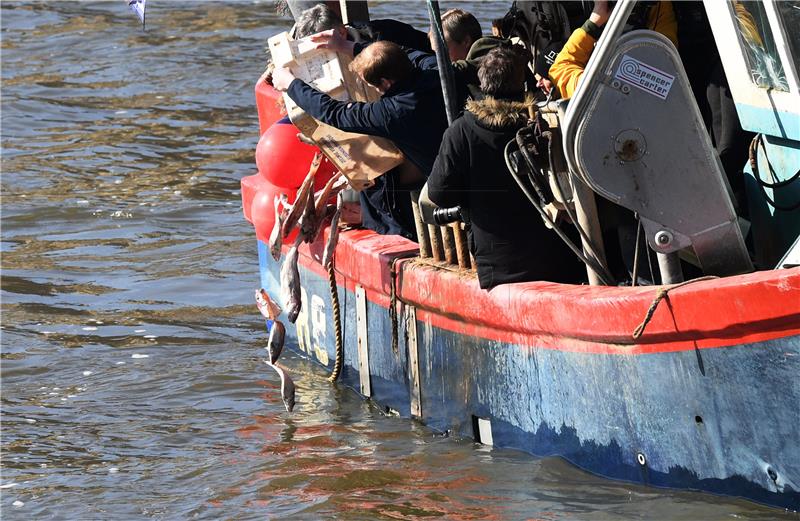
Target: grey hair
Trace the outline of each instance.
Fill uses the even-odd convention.
[[[342,25],[342,20],[331,8],[324,4],[320,3],[302,12],[296,21],[295,38],[299,39],[319,32],[335,28]]]

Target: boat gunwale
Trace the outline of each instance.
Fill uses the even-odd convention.
[[[800,268],[764,271],[692,283],[674,290],[658,306],[641,338],[634,340],[633,333],[662,286],[618,287],[561,284],[541,281],[501,285],[489,291],[481,290],[474,275],[466,277],[463,271],[407,257],[418,249],[418,244],[399,236],[385,236],[361,229],[341,232],[336,252],[337,284],[354,293],[356,284],[364,288],[368,300],[389,309],[392,282],[391,265],[395,264],[397,301],[417,307],[417,318],[444,329],[483,338],[534,347],[600,354],[643,354],[723,347],[745,343],[751,344],[800,334]],[[327,227],[314,244],[300,247],[300,264],[321,276],[327,276],[319,261],[329,232]]]

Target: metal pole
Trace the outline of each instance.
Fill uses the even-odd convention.
[[[456,92],[454,75],[442,29],[439,2],[435,0],[427,0],[428,11],[433,35],[434,35],[434,50],[436,55],[448,124],[452,124],[457,114],[456,107]]]
[[[469,269],[471,265],[470,257],[467,245],[466,235],[461,227],[461,222],[457,222],[451,224],[454,233],[457,253],[458,264],[460,268]]]
[[[445,260],[448,264],[457,265],[458,263],[456,248],[455,238],[453,230],[450,226],[446,225],[440,227],[443,243]]]
[[[429,237],[431,246],[432,257],[437,261],[444,261],[443,241],[442,239],[440,227],[435,225],[427,225],[429,233]]]
[[[571,175],[573,199],[577,221],[576,225],[582,227],[586,232],[592,244],[588,245],[586,239],[581,235],[582,248],[585,255],[595,259],[602,267],[607,265],[603,241],[594,192],[576,176]],[[590,285],[604,285],[602,277],[587,265],[587,274]]]
[[[666,253],[657,252],[657,257],[661,278],[661,283],[665,285],[670,284],[676,284],[684,281],[683,275],[678,252]]]
[[[438,0],[427,0],[427,4],[432,33],[434,37],[433,47],[436,55],[448,125],[452,124],[460,111],[457,102],[454,74],[442,28],[440,8]],[[457,260],[456,250],[468,250],[463,234],[455,235],[453,229],[448,227],[441,227],[436,234],[431,233],[431,242],[434,258],[441,260],[441,253],[445,255],[448,263],[456,264]],[[440,237],[441,241],[437,241]]]
[[[339,0],[339,3],[341,11],[341,17],[344,24],[349,24],[361,22],[369,22],[369,17],[368,2],[361,0]]]
[[[431,241],[428,230],[428,226],[423,222],[418,202],[420,193],[417,191],[412,191],[411,194],[412,208],[417,235],[418,243],[420,247],[420,257],[423,258],[431,257]]]

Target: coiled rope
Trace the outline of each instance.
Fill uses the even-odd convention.
[[[329,383],[337,381],[341,373],[344,358],[341,319],[341,313],[333,259],[327,264],[327,268],[332,305],[335,334],[335,360],[334,367],[328,378]]]

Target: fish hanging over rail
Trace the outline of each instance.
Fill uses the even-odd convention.
[[[275,216],[275,220],[272,231],[269,238],[269,243],[270,253],[274,260],[280,260],[283,240],[282,227],[288,215],[290,206],[288,203],[288,198],[285,193],[281,193],[280,196],[276,196],[274,200]]]
[[[300,234],[305,242],[310,243],[313,241],[315,229],[316,228],[319,217],[316,213],[314,198],[314,194],[309,191],[305,203],[305,208],[298,224],[300,228]]]
[[[313,243],[317,238],[322,228],[323,223],[327,221],[335,213],[335,206],[327,204],[330,198],[338,195],[340,191],[347,187],[347,180],[339,172],[328,181],[323,189],[315,194],[316,199],[313,220],[305,228],[304,236],[307,243]]]
[[[336,210],[331,220],[329,237],[325,247],[322,259],[322,265],[327,269],[332,262],[337,242],[338,244],[339,229],[338,225],[343,204],[343,197],[341,192],[338,192],[337,199]]]
[[[298,266],[298,250],[299,246],[302,241],[302,235],[298,234],[294,244],[284,259],[280,272],[281,292],[288,319],[291,323],[295,323],[301,309],[301,285]]]
[[[321,163],[323,157],[321,153],[317,153],[314,157],[311,163],[308,174],[298,190],[294,205],[289,211],[283,223],[282,232],[284,238],[288,237],[292,230],[298,222],[306,209],[304,202],[308,201],[309,193],[313,195],[313,186],[316,173]]]

